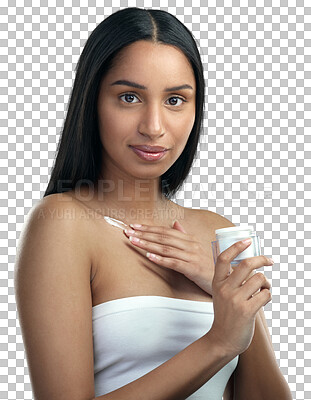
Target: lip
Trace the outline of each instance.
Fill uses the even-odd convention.
[[[152,153],[152,152],[156,153],[161,152],[167,150],[167,149],[161,146],[157,146],[139,145],[132,145],[134,146],[129,146],[143,151],[146,152]]]
[[[129,146],[137,156],[146,161],[155,161],[159,160],[164,157],[168,150],[169,149],[164,148],[160,146]],[[151,149],[154,151],[146,150],[142,150],[144,149],[148,148],[146,149]],[[156,150],[158,149],[163,149],[161,150]]]

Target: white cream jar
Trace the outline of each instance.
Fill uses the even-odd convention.
[[[214,260],[215,264],[219,254],[235,243],[241,240],[248,238],[252,238],[252,243],[232,261],[233,265],[237,264],[242,260],[246,258],[257,256],[261,254],[260,245],[260,237],[256,233],[253,226],[249,225],[244,226],[240,226],[224,228],[215,230],[216,237],[216,241],[212,241],[212,247]]]

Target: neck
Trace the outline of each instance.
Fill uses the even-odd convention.
[[[106,212],[111,217],[123,221],[128,224],[131,223],[152,223],[165,221],[170,222],[178,217],[176,214],[176,205],[165,197],[162,193],[159,186],[160,182],[160,177],[155,179],[135,179],[131,181],[122,179],[112,180],[99,180],[95,188],[95,195],[96,201],[104,205]]]

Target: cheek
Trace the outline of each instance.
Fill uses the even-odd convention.
[[[195,112],[189,122],[187,127],[188,135],[190,135],[190,133],[192,130],[195,120]]]
[[[171,126],[171,132],[174,132],[174,149],[175,147],[173,163],[174,162],[175,162],[181,154],[183,151],[189,138],[191,132],[194,124],[195,118],[196,117],[191,115],[186,118],[175,119],[175,121]]]
[[[99,111],[99,127],[100,135],[102,143],[108,145],[114,142],[118,142],[122,141],[122,137],[125,137],[126,131],[129,126],[125,118],[120,118],[119,114],[116,111],[113,107],[102,107]]]
[[[192,130],[195,120],[195,112],[193,111],[186,115],[181,117],[182,118],[177,118],[171,123],[172,132],[175,132],[175,137],[177,142],[180,141],[180,146],[184,146],[185,145]]]

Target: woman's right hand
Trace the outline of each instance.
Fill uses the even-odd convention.
[[[231,263],[235,257],[248,247],[251,242],[247,243],[239,241],[228,248],[219,255],[215,267],[215,272],[212,284],[213,291],[214,319],[213,325],[208,334],[227,354],[232,354],[235,356],[245,351],[251,343],[254,332],[255,318],[258,311],[271,300],[270,284],[264,274],[260,273],[253,273],[255,269],[269,265],[273,265],[273,261],[263,255],[248,258],[243,260],[236,266],[231,269]]]

